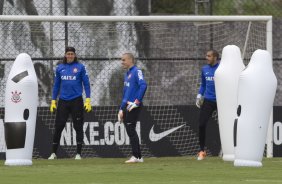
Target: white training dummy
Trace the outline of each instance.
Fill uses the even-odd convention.
[[[237,104],[237,97],[239,76],[242,71],[245,67],[243,61],[241,57],[241,53],[239,47],[232,45],[228,45],[223,48],[220,64],[215,73],[215,84],[217,103],[218,114],[219,124],[219,128],[221,144],[223,155],[223,161],[234,161],[234,155],[233,132],[234,120],[237,116],[236,114]]]
[[[18,55],[12,67],[8,77],[6,85],[5,98],[5,114],[4,125],[6,145],[7,145],[5,165],[32,165],[32,156],[34,140],[36,121],[37,110],[38,102],[38,85],[37,78],[33,64],[31,58],[28,54],[23,53]]]
[[[234,166],[245,166],[258,167],[262,166],[262,160],[266,139],[269,122],[277,86],[277,80],[273,71],[272,64],[272,59],[270,53],[265,50],[256,50],[252,56],[249,64],[244,71],[240,74],[238,90],[238,106],[237,113],[238,117],[235,121],[234,126],[234,134],[235,156]]]

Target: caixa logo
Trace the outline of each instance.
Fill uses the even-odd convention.
[[[273,130],[273,140],[275,145],[281,145],[282,143],[282,123],[278,121],[274,123]]]
[[[116,123],[111,122],[107,122],[103,124],[98,122],[84,122],[83,130],[84,134],[84,144],[87,145],[129,145],[129,138],[126,132],[125,127],[123,123],[116,122]],[[67,146],[76,145],[76,133],[72,125],[72,123],[68,122],[65,127],[63,131],[61,136],[60,145],[65,145]],[[138,121],[136,127],[137,133],[139,136],[141,141],[140,122]]]

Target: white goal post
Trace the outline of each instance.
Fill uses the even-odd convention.
[[[266,48],[272,55],[272,16],[39,16],[5,15],[0,15],[0,21],[21,22],[21,21],[36,22],[40,21],[41,22],[101,22],[222,22],[220,21],[229,22],[234,22],[238,21],[243,22],[266,22],[266,34],[265,38]],[[268,131],[267,142],[267,152],[266,157],[273,157],[273,112],[270,119]]]

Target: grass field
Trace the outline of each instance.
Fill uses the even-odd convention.
[[[164,158],[146,158],[144,163],[134,164],[127,165],[123,163],[125,159],[118,158],[114,159],[102,158],[97,158],[78,160],[69,159],[47,160],[33,160],[33,166],[12,167],[8,166],[4,166],[4,160],[0,161],[0,184],[19,183],[38,183],[42,184],[51,183],[59,183],[76,184],[80,183],[87,184],[152,184],[161,184],[159,183],[172,184],[201,183],[205,184],[222,183],[226,184],[241,183],[248,183],[253,184],[264,183],[282,183],[282,158],[263,159],[263,168],[250,168],[234,167],[232,162],[223,162],[219,157],[209,157],[203,161],[198,161],[194,158],[188,157],[168,157]]]

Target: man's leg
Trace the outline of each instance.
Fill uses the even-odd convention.
[[[67,102],[63,101],[64,100],[59,100],[58,102],[58,106],[56,114],[55,125],[55,131],[53,137],[52,149],[52,153],[54,153],[56,154],[60,140],[61,136],[61,134],[65,126],[67,119],[68,119],[69,111],[68,107]]]
[[[83,125],[84,121],[83,112],[83,101],[82,97],[79,97],[74,100],[71,105],[71,111],[73,123],[74,128],[76,132],[77,150],[77,154],[81,155],[82,146],[83,142]]]
[[[200,151],[204,151],[205,149],[206,129],[206,127],[209,120],[212,115],[213,111],[216,110],[216,102],[212,102],[207,100],[204,100],[204,102],[200,110],[199,125],[199,135]]]
[[[142,157],[140,147],[139,138],[136,129],[136,125],[139,114],[140,113],[141,107],[137,107],[139,108],[134,109],[130,112],[129,112],[125,110],[124,113],[124,121],[127,133],[129,137],[131,146],[132,148],[132,153],[134,157],[141,159]]]

